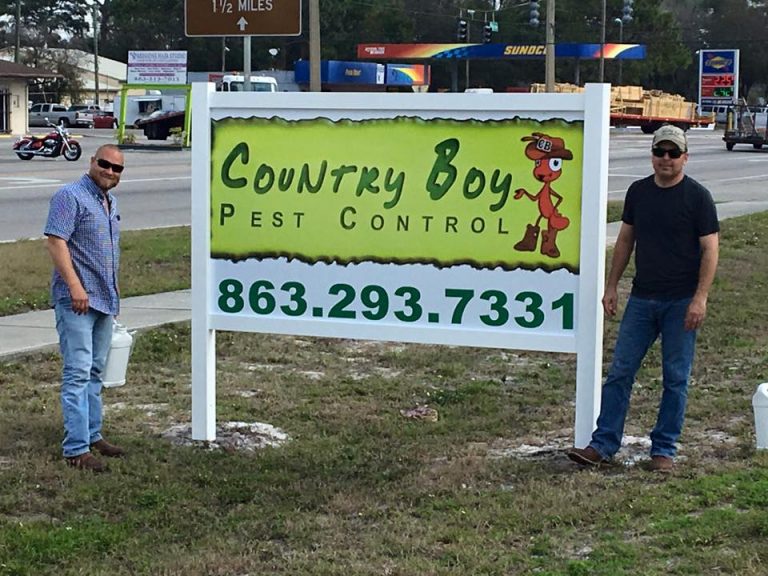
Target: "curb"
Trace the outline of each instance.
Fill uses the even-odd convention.
[[[188,150],[191,148],[186,148],[180,145],[165,145],[143,144],[117,144],[118,148],[122,150],[140,150],[163,151],[179,151]]]

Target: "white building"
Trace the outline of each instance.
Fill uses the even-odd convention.
[[[69,49],[48,49],[57,59],[66,57],[67,61],[77,69],[82,84],[81,101],[76,103],[97,104],[108,110],[112,107],[115,97],[120,91],[121,85],[126,82],[128,64],[99,56],[98,60],[99,102],[96,102],[96,84],[95,59],[93,54],[79,50]],[[14,47],[0,49],[0,60],[14,61]],[[66,105],[72,104],[76,102],[61,102]],[[22,53],[27,49],[22,48]]]

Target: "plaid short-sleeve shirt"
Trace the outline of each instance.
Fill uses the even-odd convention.
[[[48,217],[44,232],[48,236],[56,236],[67,242],[75,271],[88,295],[90,307],[106,314],[117,315],[119,311],[118,287],[120,219],[116,198],[108,192],[111,213],[107,214],[102,201],[104,196],[102,191],[86,173],[80,180],[64,186],[55,193],[51,199]],[[71,297],[69,289],[58,271],[54,269],[51,286],[52,302]]]

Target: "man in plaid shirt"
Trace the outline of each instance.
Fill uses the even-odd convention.
[[[109,458],[125,455],[122,449],[105,441],[102,436],[102,376],[111,342],[113,318],[119,311],[119,290],[118,286],[120,217],[115,197],[110,191],[119,183],[124,166],[124,155],[117,146],[109,144],[98,148],[90,161],[89,171],[77,181],[64,186],[53,195],[45,229],[48,250],[54,265],[51,293],[63,362],[61,400],[65,432],[62,444],[64,457],[67,463],[76,468],[98,472],[106,471],[106,465],[91,453],[92,448]]]

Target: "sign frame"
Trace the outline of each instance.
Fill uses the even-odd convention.
[[[568,352],[577,354],[575,444],[582,447],[589,442],[599,411],[602,370],[603,311],[601,303],[605,263],[610,93],[608,84],[588,84],[583,93],[563,94],[476,95],[472,94],[309,94],[298,93],[264,94],[256,99],[237,93],[215,92],[211,83],[194,83],[193,87],[192,210],[192,435],[194,439],[211,440],[215,438],[215,391],[216,373],[215,336],[217,330],[254,331],[319,336],[419,342]],[[435,340],[436,328],[425,326],[384,326],[373,323],[313,322],[309,319],[291,324],[276,318],[263,317],[257,321],[232,315],[228,317],[213,309],[211,302],[215,301],[214,266],[211,256],[213,122],[222,118],[272,118],[282,113],[293,118],[322,118],[356,120],[414,115],[420,118],[451,118],[459,120],[524,117],[583,121],[583,143],[581,198],[581,223],[579,239],[578,296],[576,304],[577,326],[570,337],[554,338],[546,334],[530,335],[525,343],[518,337],[464,330],[442,331]]]

